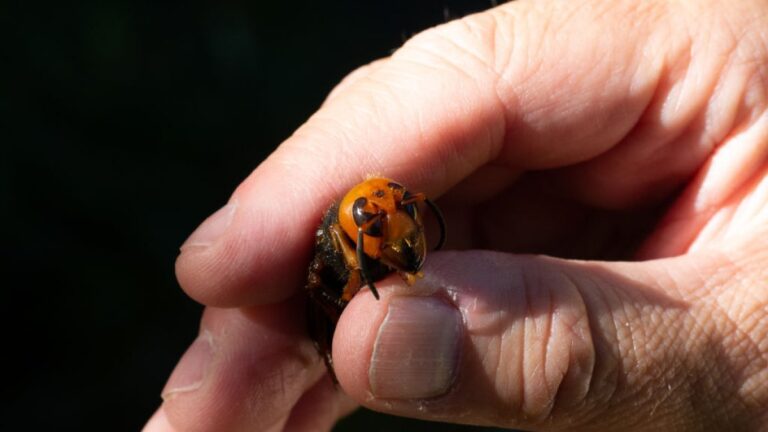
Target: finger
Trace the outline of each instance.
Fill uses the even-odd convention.
[[[690,250],[694,251],[717,244],[724,246],[736,240],[766,238],[758,234],[768,225],[768,214],[764,211],[768,186],[768,117],[765,113],[755,119],[754,123],[725,142],[713,155],[701,171],[686,188],[650,237],[644,243],[639,253],[640,258],[645,259],[678,255]]]
[[[325,375],[308,391],[302,397],[292,410],[289,418],[283,429],[290,432],[330,431],[339,419],[345,416],[357,407],[357,403],[341,392],[331,380],[329,375]]]
[[[280,304],[246,309],[207,309],[202,320],[200,335],[185,354],[163,390],[163,409],[170,424],[180,431],[207,431],[268,430],[282,427],[289,417],[291,409],[305,392],[326,372],[310,341],[306,338],[303,319],[296,319],[296,310],[302,310],[302,302],[291,301]]]
[[[563,170],[558,184],[573,192],[583,201],[604,207],[621,208],[645,202],[654,202],[674,192],[692,177],[712,154],[727,141],[750,141],[742,135],[764,135],[764,115],[768,100],[761,79],[755,80],[755,75],[763,75],[755,65],[764,65],[768,59],[761,31],[767,24],[765,3],[743,3],[744,8],[729,9],[726,13],[714,3],[704,2],[677,4],[666,2],[647,2],[646,6],[655,10],[664,24],[649,34],[645,48],[650,56],[661,54],[664,58],[657,57],[663,69],[653,95],[635,126],[612,149],[588,162]],[[679,28],[687,28],[685,37],[680,37]],[[613,179],[632,179],[611,184]],[[757,41],[762,48],[752,48]],[[742,30],[737,34],[733,32],[734,27]]]
[[[410,188],[435,198],[491,160],[518,170],[558,167],[585,161],[607,151],[632,129],[652,98],[662,69],[665,45],[653,46],[660,51],[655,57],[644,54],[652,21],[632,3],[561,3],[516,2],[424,32],[366,74],[345,86],[239,186],[229,203],[188,239],[176,264],[178,280],[189,295],[206,304],[227,306],[280,301],[302,283],[314,230],[324,210],[347,189],[371,173],[396,178]],[[628,27],[612,18],[618,14],[634,24]],[[627,10],[598,10],[613,7]]]
[[[150,419],[142,430],[142,432],[176,432],[176,428],[175,430],[168,421],[167,417],[162,407],[156,411]]]
[[[755,407],[755,392],[742,393],[744,382],[754,383],[762,372],[760,348],[753,344],[742,353],[744,339],[704,292],[731,276],[725,274],[732,270],[716,257],[686,257],[642,263],[573,262],[549,258],[474,251],[433,254],[424,279],[409,289],[393,278],[379,285],[382,301],[375,301],[367,291],[355,297],[343,314],[334,338],[334,359],[339,380],[346,392],[366,407],[393,414],[433,420],[528,429],[609,430],[628,424],[639,430],[672,429],[700,426],[717,429],[712,418],[740,418],[747,422],[755,419],[744,407]],[[742,340],[731,347],[727,341],[731,337]]]

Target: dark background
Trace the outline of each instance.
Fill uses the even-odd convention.
[[[332,86],[353,68],[388,54],[414,33],[453,18],[490,7],[492,1],[372,1],[350,0],[325,2],[227,1],[204,3],[105,0],[50,4],[31,1],[0,5],[0,27],[5,34],[0,67],[0,230],[4,380],[0,430],[139,430],[160,403],[159,392],[177,360],[195,336],[201,307],[186,297],[176,283],[172,269],[178,246],[205,217],[225,203],[232,190],[252,169],[316,109]],[[395,419],[360,410],[338,426],[336,430],[467,430],[459,427]]]

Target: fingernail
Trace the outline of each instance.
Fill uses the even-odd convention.
[[[395,297],[390,300],[387,314],[380,328],[374,346],[369,374],[369,379],[373,395],[379,398],[394,399],[421,399],[439,396],[446,393],[453,382],[458,362],[462,325],[460,312],[445,302],[433,297]]]
[[[192,233],[182,245],[180,249],[183,250],[196,247],[207,247],[219,238],[226,230],[233,218],[238,203],[235,201],[224,206],[210,216]]]
[[[161,394],[164,401],[178,394],[191,392],[201,387],[211,362],[213,355],[213,345],[212,336],[208,331],[203,331],[189,347],[181,359],[172,373]]]

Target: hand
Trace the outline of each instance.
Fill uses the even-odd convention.
[[[186,241],[177,262],[177,276],[186,293],[208,306],[197,338],[164,389],[164,403],[146,430],[327,430],[358,403],[382,412],[442,421],[535,429],[749,429],[768,422],[768,37],[768,5],[761,1],[544,1],[515,2],[429,30],[413,38],[392,56],[355,71],[334,90],[323,107],[239,186],[227,206],[215,213]],[[409,289],[396,276],[380,282],[381,301],[363,289],[344,311],[334,338],[334,360],[343,392],[335,391],[304,329],[302,290],[316,227],[328,205],[368,174],[382,174],[436,199],[446,214],[452,251],[429,254],[423,279]]]

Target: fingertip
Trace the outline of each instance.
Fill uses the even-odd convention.
[[[449,391],[455,380],[463,346],[463,321],[461,312],[439,292],[424,285],[420,287],[408,286],[396,277],[392,277],[381,283],[381,299],[377,300],[367,292],[354,298],[343,314],[334,337],[334,360],[336,373],[343,388],[354,398],[362,403],[374,401],[427,399],[441,396]]]
[[[164,410],[162,406],[158,408],[142,430],[142,432],[176,432],[176,430],[169,422]]]
[[[294,404],[324,372],[322,365],[305,333],[303,320],[296,318],[304,302],[291,300],[281,304],[237,309],[223,309],[207,308],[203,318],[201,335],[183,357],[163,392],[164,402],[163,409],[171,424],[183,431],[243,430],[247,428],[254,430],[267,430],[286,421]]]
[[[333,353],[335,373],[344,391],[357,401],[362,402],[371,398],[371,393],[368,372],[375,339],[380,325],[386,314],[386,306],[390,297],[391,285],[387,282],[378,284],[382,296],[381,300],[376,300],[371,292],[363,292],[354,297],[345,310],[340,319],[334,335]]]
[[[216,307],[238,307],[279,302],[291,296],[303,284],[313,237],[311,227],[280,205],[280,200],[253,186],[242,192],[242,186],[238,191],[241,196],[232,197],[237,204],[231,209],[226,206],[207,219],[183,245],[175,263],[176,275],[180,285],[189,296],[203,304]],[[225,209],[231,214],[225,228],[208,228],[208,223]],[[205,234],[213,232],[217,235],[214,239],[199,240],[200,230]],[[270,189],[278,194],[283,192],[278,184]],[[296,220],[297,224],[290,224],[290,220]]]

